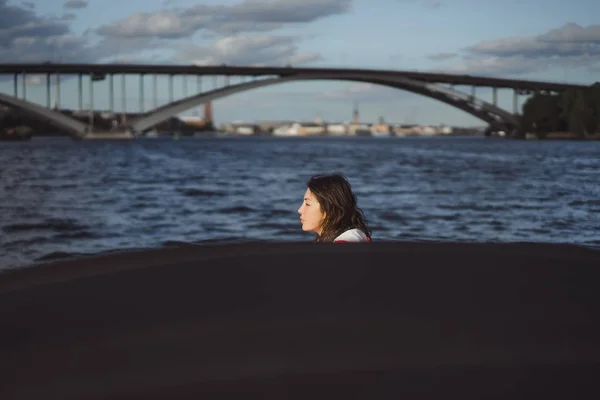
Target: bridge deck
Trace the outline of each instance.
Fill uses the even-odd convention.
[[[567,83],[521,80],[454,74],[388,70],[329,68],[264,67],[236,66],[153,65],[149,64],[56,64],[52,63],[34,64],[18,64],[0,64],[0,74],[20,74],[25,72],[35,74],[57,73],[66,74],[154,74],[177,75],[214,75],[237,76],[285,76],[309,73],[355,74],[363,74],[367,76],[377,75],[382,76],[389,75],[400,76],[433,83],[518,89],[533,90],[564,90],[570,88],[584,88],[588,85]]]

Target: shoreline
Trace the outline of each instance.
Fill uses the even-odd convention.
[[[600,134],[584,137],[573,135],[563,134],[547,137],[538,137],[534,136],[524,137],[514,137],[486,136],[482,134],[448,134],[426,135],[390,135],[385,137],[369,136],[359,136],[347,135],[343,136],[329,135],[315,135],[283,136],[263,134],[241,135],[243,134],[225,134],[218,132],[202,132],[202,134],[174,134],[171,132],[154,136],[144,136],[135,137],[130,134],[119,132],[100,132],[90,133],[87,137],[75,138],[67,134],[33,134],[25,138],[19,139],[21,141],[27,141],[35,138],[56,137],[72,138],[75,140],[124,140],[122,139],[133,140],[139,138],[146,138],[150,139],[159,138],[171,138],[175,139],[188,138],[244,138],[249,137],[293,139],[296,138],[331,138],[336,139],[359,138],[371,138],[384,139],[394,138],[403,139],[426,138],[458,138],[482,138],[494,140],[538,141],[596,141],[600,140]],[[14,139],[4,138],[0,134],[0,141],[14,141]]]

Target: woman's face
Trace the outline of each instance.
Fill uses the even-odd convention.
[[[302,225],[302,230],[306,232],[314,232],[320,235],[321,231],[321,225],[326,215],[322,211],[319,203],[316,198],[308,188],[305,193],[303,202],[298,211]]]

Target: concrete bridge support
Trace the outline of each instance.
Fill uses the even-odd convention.
[[[61,97],[60,84],[61,86],[60,79],[60,74],[58,73],[56,73],[56,91],[55,108],[58,110],[60,110],[61,106]]]
[[[47,73],[49,74],[46,74],[46,106],[47,108],[51,108],[52,107],[51,102],[51,74]]]
[[[144,98],[145,100],[144,93],[144,73],[139,76],[139,108],[140,112],[144,112]]]
[[[121,90],[122,106],[121,123],[124,127],[127,123],[127,103],[126,98],[127,94],[126,89],[126,75],[122,73],[121,80]]]

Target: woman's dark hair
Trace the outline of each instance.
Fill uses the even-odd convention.
[[[321,234],[316,237],[315,242],[331,242],[344,231],[355,228],[360,230],[366,234],[371,239],[371,231],[368,227],[367,223],[362,211],[357,205],[356,197],[352,191],[350,184],[343,175],[337,174],[330,175],[317,175],[310,178],[307,183],[308,188],[320,203],[321,210],[326,214],[321,227]]]

